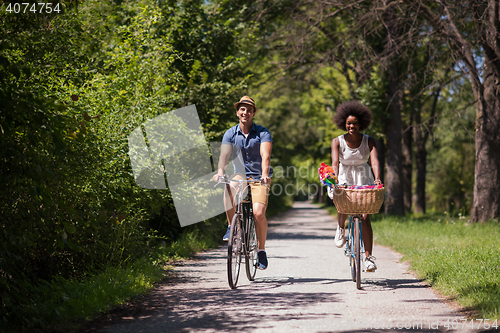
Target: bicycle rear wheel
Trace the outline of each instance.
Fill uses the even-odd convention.
[[[241,260],[242,236],[241,221],[241,215],[235,214],[232,220],[228,245],[227,269],[229,286],[233,289],[236,288],[237,283],[239,275],[240,266]]]
[[[246,246],[245,260],[247,277],[249,281],[254,281],[255,276],[257,268],[258,260],[257,238],[256,234],[255,225],[253,214],[249,214],[247,220]]]
[[[357,289],[361,289],[361,249],[360,251],[361,245],[360,232],[361,222],[359,217],[354,217],[354,243],[355,253],[354,257],[355,263],[356,283]]]

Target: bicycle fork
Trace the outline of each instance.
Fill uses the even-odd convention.
[[[350,250],[350,240],[354,241],[354,229],[353,227],[354,223],[352,215],[351,215],[349,219],[349,224],[348,231],[346,239],[346,243],[344,251],[344,255],[347,257],[354,257],[355,253]],[[362,221],[360,217],[359,221],[359,225],[358,225],[360,232],[360,253],[362,265],[362,271],[365,272],[364,263],[365,256],[364,245],[362,235]]]

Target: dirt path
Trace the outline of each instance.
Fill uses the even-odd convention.
[[[374,253],[378,269],[375,273],[362,273],[363,290],[357,290],[355,284],[351,281],[348,260],[341,249],[336,248],[333,243],[336,222],[322,210],[307,202],[297,202],[292,210],[270,221],[267,249],[269,260],[269,269],[258,272],[254,282],[248,281],[243,270],[236,290],[229,289],[226,274],[226,246],[199,254],[195,259],[183,262],[175,268],[175,273],[142,301],[110,313],[107,317],[93,323],[86,332],[132,332],[136,333],[171,332],[300,332],[396,332],[409,331],[432,332],[471,332],[467,330],[448,330],[444,324],[459,323],[463,316],[443,302],[437,295],[408,272],[406,263],[400,263],[400,255],[384,247],[374,246]]]

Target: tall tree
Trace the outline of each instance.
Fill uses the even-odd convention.
[[[334,67],[343,75],[350,94],[346,99],[364,99],[364,95],[360,92],[359,88],[375,77],[390,81],[380,93],[377,104],[386,104],[381,109],[379,105],[369,105],[373,108],[380,108],[382,112],[376,114],[376,121],[384,124],[386,163],[385,183],[387,189],[386,212],[390,214],[404,214],[401,177],[401,80],[403,76],[399,74],[399,37],[400,29],[398,16],[391,0],[386,3],[355,1],[357,2],[296,0],[279,2],[283,7],[283,14],[272,24],[267,37],[263,42],[263,49],[279,54],[281,62],[277,64],[295,80],[299,80],[309,73],[319,72],[319,68],[326,66]],[[260,8],[261,19],[268,13],[267,8]]]
[[[385,67],[386,76],[388,81],[388,88],[387,92],[389,101],[388,110],[388,117],[385,128],[387,146],[386,165],[386,174],[385,183],[386,191],[385,212],[388,214],[395,214],[400,215],[404,214],[404,198],[402,173],[403,169],[402,164],[402,133],[401,110],[401,86],[399,78],[399,58],[396,51],[399,47],[398,42],[400,38],[401,30],[395,8],[392,4],[393,0],[389,0],[383,4],[385,9],[382,15],[382,21],[387,30],[383,53],[387,55],[387,64]]]
[[[498,129],[500,125],[500,88],[498,84],[500,77],[500,5],[498,0],[478,1],[473,1],[466,5],[459,1],[422,1],[406,0],[407,4],[412,8],[416,15],[421,15],[427,19],[427,23],[433,27],[434,36],[448,43],[453,51],[455,56],[459,60],[463,70],[470,78],[476,102],[476,125],[475,140],[476,150],[475,173],[471,221],[486,221],[500,216],[500,193],[498,189],[500,182],[500,133]]]

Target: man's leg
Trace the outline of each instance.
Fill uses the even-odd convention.
[[[232,202],[234,202],[234,193],[233,196],[233,201],[231,201],[230,196],[230,194],[229,195],[227,187],[226,185],[226,190],[224,194],[224,204],[228,221],[228,223],[229,227],[231,223],[235,213],[235,208]],[[230,192],[235,192],[234,188],[231,188]]]
[[[267,233],[268,223],[266,216],[267,205],[268,201],[268,196],[269,190],[264,186],[260,184],[252,184],[251,188],[253,207],[253,213],[255,221],[257,239],[258,243],[258,256],[259,260],[257,268],[262,269],[266,269],[268,265],[267,255],[265,251],[265,245],[267,237]]]
[[[236,202],[237,186],[237,182],[231,182],[231,186],[226,184],[224,194],[224,203],[226,214],[228,221],[228,227],[223,237],[223,241],[229,241],[230,226],[236,210],[235,206]],[[237,174],[233,174],[230,178],[243,179],[243,176]]]
[[[235,213],[235,208],[231,202],[235,202],[230,199],[230,193],[234,191],[228,191],[229,186],[227,185],[226,184],[226,189],[224,195],[224,203],[226,214],[226,215],[228,222],[228,227],[223,237],[223,241],[229,241],[230,231],[230,226]]]
[[[258,240],[258,249],[265,249],[265,245],[267,234],[268,222],[266,216],[266,212],[267,206],[262,203],[258,202],[253,204],[253,212],[255,220],[257,238]]]

